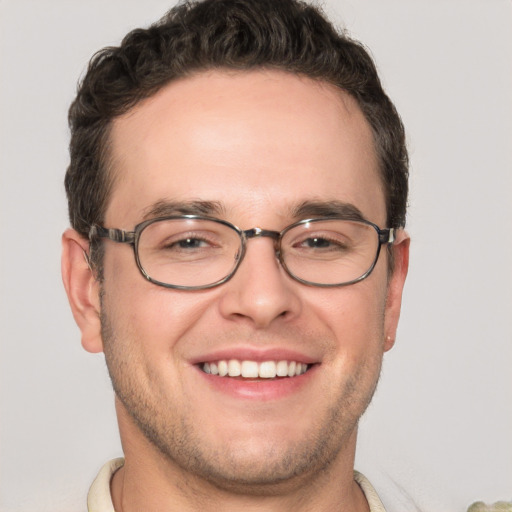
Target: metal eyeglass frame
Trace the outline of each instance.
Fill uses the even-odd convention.
[[[371,274],[378,260],[382,244],[392,244],[395,240],[395,228],[388,228],[382,229],[375,224],[364,219],[356,219],[344,217],[327,217],[303,219],[288,226],[280,232],[271,230],[267,230],[257,227],[247,230],[243,230],[232,224],[221,219],[206,216],[194,215],[176,215],[150,219],[136,225],[133,231],[127,231],[115,228],[105,228],[96,224],[92,225],[89,231],[89,239],[92,243],[93,238],[105,238],[118,243],[126,243],[132,245],[137,266],[144,277],[154,284],[167,288],[193,291],[212,288],[220,285],[231,279],[239,267],[245,255],[247,241],[252,238],[261,237],[269,237],[276,241],[276,255],[282,267],[290,277],[304,285],[329,288],[347,286],[363,280]],[[231,272],[223,278],[211,284],[196,286],[174,285],[156,280],[149,276],[140,261],[138,247],[140,236],[143,230],[149,225],[161,221],[179,219],[204,220],[216,222],[232,229],[239,235],[241,242],[241,250],[237,261]],[[369,269],[361,276],[348,282],[329,284],[316,283],[299,278],[289,270],[281,255],[281,239],[291,229],[306,223],[313,223],[329,220],[344,220],[364,224],[372,227],[378,235],[378,245],[376,255]]]

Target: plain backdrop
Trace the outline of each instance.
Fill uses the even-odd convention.
[[[324,5],[335,21],[372,50],[386,88],[399,109],[407,129],[411,158],[411,192],[408,228],[413,239],[410,270],[396,347],[385,356],[383,375],[375,399],[361,423],[357,468],[369,476],[384,498],[405,492],[426,512],[464,512],[472,501],[512,500],[512,1],[506,0],[330,0]],[[173,0],[0,0],[0,354],[1,404],[0,427],[0,511],[5,512],[67,512],[85,510],[86,490],[102,463],[121,454],[113,406],[113,396],[102,355],[91,355],[81,349],[79,334],[69,310],[60,277],[60,234],[68,226],[63,179],[68,160],[67,109],[89,57],[101,47],[118,43],[127,30],[153,22],[171,6]]]

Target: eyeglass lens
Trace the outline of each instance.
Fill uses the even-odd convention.
[[[186,287],[205,287],[226,279],[236,268],[243,251],[243,234],[230,226],[213,220],[197,219],[166,219],[150,223],[141,231],[137,246],[139,263],[146,275],[154,281],[171,286]],[[356,280],[365,274],[373,265],[378,254],[379,245],[378,234],[373,226],[362,222],[333,219],[296,224],[283,232],[279,246],[280,258],[288,273],[299,280],[321,285],[339,285]]]

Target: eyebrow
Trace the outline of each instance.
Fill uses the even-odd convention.
[[[178,201],[160,200],[145,209],[143,215],[143,220],[161,217],[177,215],[190,215],[213,216],[220,216],[226,211],[221,202],[215,201],[194,200],[186,201]]]
[[[220,201],[194,200],[185,201],[159,200],[145,209],[143,215],[143,220],[176,215],[195,215],[217,217],[225,217],[226,209]],[[343,218],[349,220],[367,220],[361,211],[353,204],[337,200],[321,201],[323,200],[310,200],[302,202],[296,206],[290,209],[290,217],[297,220],[314,217]]]
[[[316,200],[318,201],[304,201],[292,210],[292,217],[300,219],[305,218],[312,217],[343,218],[349,220],[361,221],[362,220],[367,220],[360,210],[353,204],[337,200],[323,201]]]

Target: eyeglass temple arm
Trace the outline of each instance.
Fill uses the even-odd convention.
[[[385,229],[379,230],[379,242],[382,244],[386,244],[386,243],[390,244],[394,242],[395,240],[395,228],[387,228],[389,229]]]
[[[131,232],[118,229],[114,228],[104,228],[100,226],[96,225],[92,225],[89,232],[89,241],[96,237],[102,238],[106,238],[115,242],[122,243],[126,243],[133,244],[135,239],[135,232]]]

